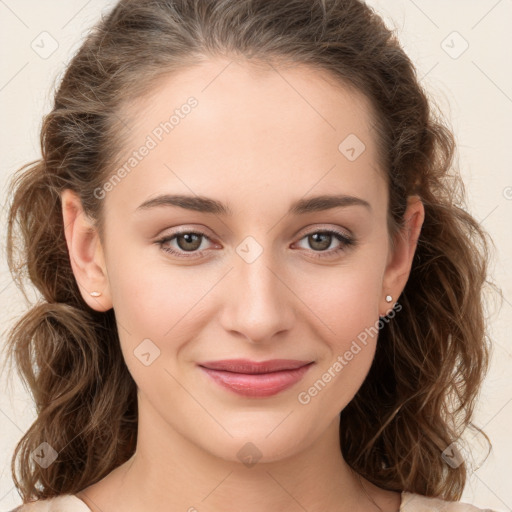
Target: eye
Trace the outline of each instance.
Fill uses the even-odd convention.
[[[201,232],[195,231],[181,231],[157,240],[155,243],[159,245],[162,250],[179,258],[201,257],[207,251],[204,247],[200,250],[204,240],[211,241],[207,235]],[[351,236],[340,231],[329,229],[313,231],[300,240],[307,240],[307,242],[313,250],[313,257],[318,258],[334,257],[351,246],[356,245],[356,240]],[[338,247],[328,250],[332,243],[337,241],[339,243]],[[170,245],[173,241],[175,245]]]
[[[309,233],[300,240],[306,240],[309,245],[315,254],[312,256],[321,258],[328,257],[334,257],[351,246],[355,246],[356,242],[354,238],[342,232],[335,230],[320,230]],[[328,250],[332,243],[338,241],[339,245],[333,249]]]
[[[204,248],[198,252],[198,250],[201,246],[204,239],[211,240],[204,233],[193,231],[182,231],[156,241],[162,250],[175,256],[184,258],[201,256],[205,252]],[[177,243],[177,249],[167,244],[174,241]],[[189,255],[185,253],[191,253]]]

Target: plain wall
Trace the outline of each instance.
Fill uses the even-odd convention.
[[[512,133],[512,73],[511,60],[512,38],[510,27],[512,20],[512,0],[370,0],[370,4],[394,27],[405,49],[417,67],[422,82],[451,123],[458,143],[458,161],[466,186],[469,210],[490,234],[498,250],[491,265],[492,279],[503,289],[504,299],[501,309],[490,303],[490,331],[494,345],[490,371],[485,381],[477,407],[475,421],[491,438],[493,449],[486,461],[480,465],[484,449],[473,440],[476,467],[469,477],[462,501],[503,511],[512,509],[512,490],[511,481],[512,445],[509,428],[512,423],[512,346],[510,334],[512,311],[512,175],[509,154],[512,143],[507,139]],[[0,274],[0,318],[3,344],[6,330],[27,307],[8,273],[5,257],[6,187],[8,179],[19,166],[40,156],[39,137],[42,115],[50,110],[52,87],[89,28],[114,3],[100,0],[20,0],[0,1],[0,92],[2,157],[0,163],[2,222]],[[30,397],[19,381],[14,380],[9,391],[6,382],[1,382],[0,417],[2,435],[0,439],[0,510],[9,510],[21,502],[11,479],[10,462],[15,445],[34,420],[35,414]],[[52,45],[59,45],[51,55]]]

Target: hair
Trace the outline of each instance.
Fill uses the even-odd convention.
[[[93,28],[69,64],[55,92],[53,108],[44,118],[41,133],[42,158],[19,169],[10,180],[7,253],[10,272],[26,298],[24,280],[28,277],[41,296],[8,332],[7,352],[34,398],[37,417],[17,445],[11,463],[13,480],[24,501],[75,493],[96,482],[134,455],[137,436],[137,387],[122,357],[113,309],[97,313],[82,298],[71,267],[64,231],[60,194],[65,187],[78,193],[86,213],[102,228],[102,202],[94,192],[111,173],[123,141],[121,126],[124,106],[147,93],[158,80],[216,56],[253,62],[304,65],[325,73],[341,85],[357,91],[369,100],[378,134],[377,140],[389,194],[388,227],[391,234],[403,227],[407,197],[418,194],[425,207],[425,217],[408,281],[399,300],[403,310],[381,329],[373,363],[362,386],[340,415],[341,453],[350,467],[380,488],[459,500],[467,478],[467,461],[454,468],[444,461],[441,453],[469,427],[490,438],[472,422],[473,410],[489,362],[490,344],[487,334],[484,296],[489,252],[489,236],[466,210],[464,186],[453,162],[456,147],[453,134],[420,84],[416,70],[394,34],[372,8],[356,0],[122,0]],[[33,463],[31,453],[45,441],[58,452],[58,458],[47,469]]]

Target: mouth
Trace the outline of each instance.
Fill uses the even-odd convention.
[[[248,397],[266,397],[275,395],[299,382],[314,363],[310,361],[288,360],[272,360],[260,362],[239,359],[234,360],[211,361],[199,364],[200,369],[209,376],[216,383],[225,388],[240,395]]]

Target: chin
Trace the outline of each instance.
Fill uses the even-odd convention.
[[[279,422],[274,423],[273,429],[255,427],[254,422],[247,425],[243,432],[234,432],[228,428],[233,437],[227,434],[204,439],[200,442],[204,449],[216,457],[232,462],[240,463],[248,467],[252,467],[258,463],[269,463],[283,460],[296,454],[314,442],[314,437],[308,440],[301,429],[291,429],[290,427],[278,426]]]

